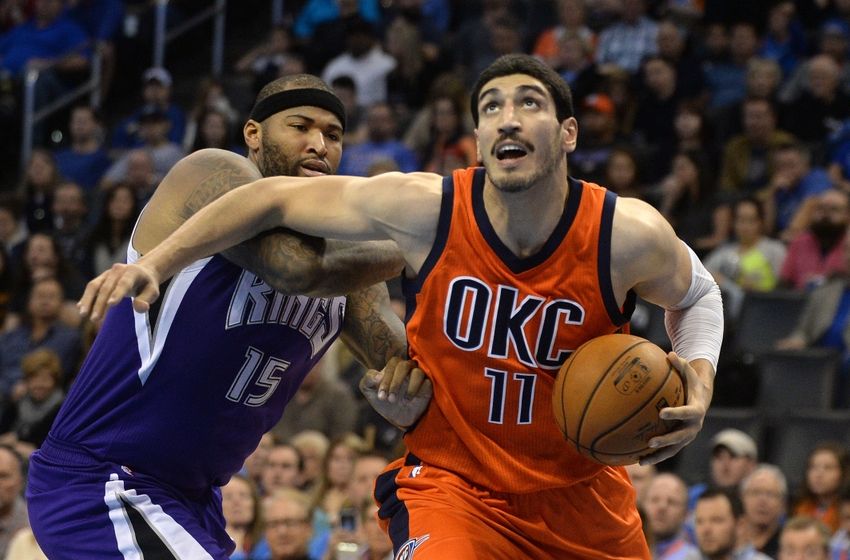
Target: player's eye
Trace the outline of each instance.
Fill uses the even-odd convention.
[[[289,126],[301,132],[305,132],[308,130],[306,126],[302,124],[298,123],[294,123]]]
[[[523,106],[529,108],[534,108],[539,107],[539,104],[537,100],[533,98],[529,97],[528,97],[523,100]]]
[[[498,103],[494,102],[496,101],[492,101],[487,103],[483,106],[483,112],[486,113],[491,113],[495,111],[498,107]]]
[[[332,132],[330,133],[326,133],[325,136],[329,139],[334,142],[337,142],[341,141],[341,136],[337,133]]]

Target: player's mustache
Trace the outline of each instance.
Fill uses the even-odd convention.
[[[534,152],[535,148],[533,144],[520,138],[516,133],[508,133],[500,136],[494,143],[491,149],[491,155],[495,155],[496,150],[499,145],[507,141],[511,141],[524,147],[528,153]]]

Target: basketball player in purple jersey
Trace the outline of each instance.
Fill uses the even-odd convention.
[[[384,374],[369,372],[366,396],[380,412],[400,426],[410,425],[423,411],[430,396],[430,385],[408,362],[391,359],[405,355],[404,328],[390,307],[385,285],[376,284],[399,273],[403,264],[395,244],[344,244],[275,231],[223,253],[194,262],[162,286],[163,298],[144,313],[134,312],[129,298],[106,314],[101,330],[42,448],[32,456],[27,495],[32,529],[49,558],[98,559],[226,559],[235,546],[225,532],[219,491],[280,416],[302,380],[339,334],[367,366],[378,369],[389,361]],[[314,76],[300,75],[277,79],[262,90],[244,130],[249,158],[219,150],[202,150],[181,159],[164,179],[139,219],[127,254],[133,263],[202,207],[229,190],[263,176],[333,174],[340,160],[345,119],[343,105],[323,82]],[[407,381],[409,399],[394,396]]]

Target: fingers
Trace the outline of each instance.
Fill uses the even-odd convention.
[[[96,321],[104,315],[107,309],[125,297],[137,294],[133,304],[137,312],[146,312],[159,295],[159,287],[153,276],[137,265],[116,264],[110,269],[89,282],[83,295],[78,304],[79,311],[83,315],[88,315],[92,321]]]

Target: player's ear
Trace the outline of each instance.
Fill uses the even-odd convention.
[[[570,153],[574,151],[577,145],[578,127],[577,121],[574,117],[570,117],[561,122],[561,128],[562,144],[566,152]]]
[[[250,151],[258,150],[260,146],[262,138],[262,129],[261,125],[252,119],[249,119],[245,124],[243,128],[243,135],[245,143],[249,150]]]

